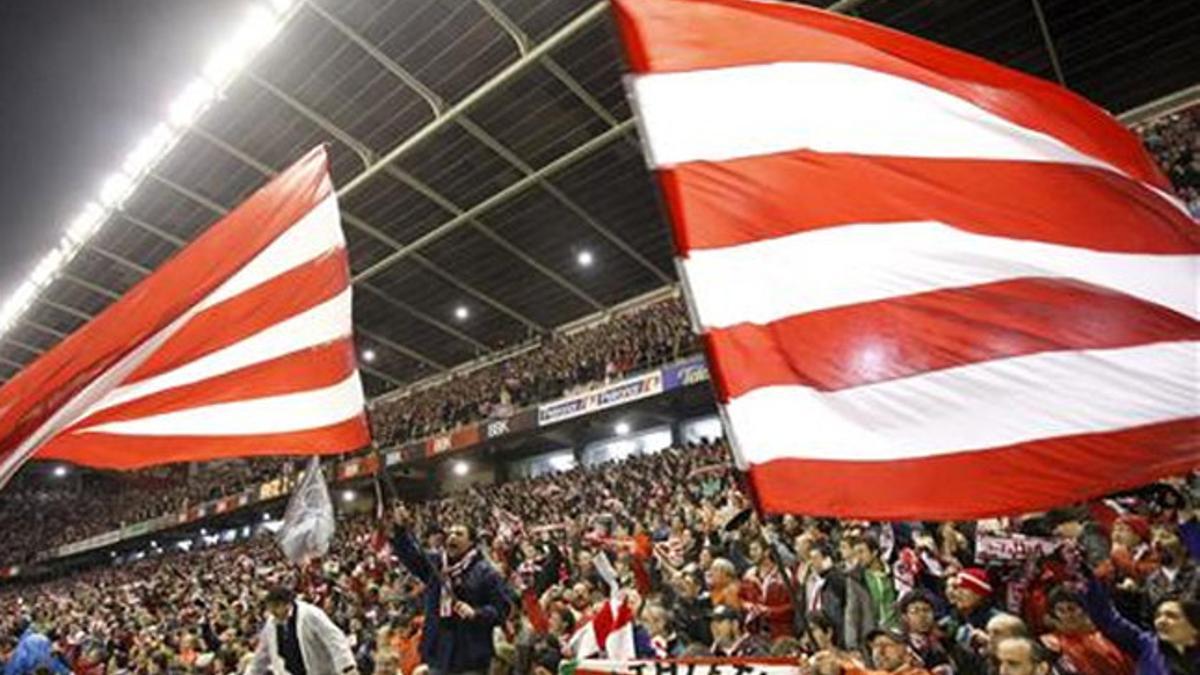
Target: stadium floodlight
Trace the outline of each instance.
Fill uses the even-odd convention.
[[[65,257],[63,251],[58,248],[53,249],[43,257],[30,275],[29,279],[36,287],[44,287],[50,283],[56,276],[61,267]]]
[[[622,436],[628,435],[631,431],[631,427],[629,423],[625,421],[619,421],[614,427],[614,431],[617,435]]]
[[[576,259],[579,266],[586,268],[591,266],[594,262],[594,257],[591,251],[586,249],[579,252]]]
[[[134,147],[122,164],[122,171],[129,176],[139,176],[152,167],[171,145],[174,139],[171,129],[164,123],[160,123]]]
[[[168,110],[168,119],[171,125],[178,129],[186,128],[193,123],[215,98],[217,92],[211,83],[202,78],[198,78],[187,85],[184,89],[171,103]]]
[[[355,491],[347,489],[342,492],[342,502],[349,503],[353,501],[355,497]]]
[[[377,356],[375,351],[371,349],[365,349],[362,353],[362,358],[364,362],[370,363],[374,362]]]
[[[101,227],[107,214],[101,206],[94,202],[88,202],[80,213],[72,220],[66,231],[66,238],[78,244],[84,244]]]
[[[455,318],[460,321],[464,321],[470,316],[470,312],[468,308],[464,305],[460,305],[454,309],[454,314]]]
[[[61,478],[66,476],[68,472],[67,467],[60,465],[55,467],[53,474],[56,478]]]
[[[263,522],[267,522],[271,520],[271,517],[269,513],[264,513],[262,517]]]
[[[470,467],[468,463],[464,461],[456,461],[452,468],[454,474],[461,477],[466,475],[470,472]]]
[[[208,532],[206,528],[201,528],[200,532],[201,536],[207,536]]]
[[[115,210],[132,194],[135,184],[132,178],[123,172],[115,172],[103,182],[99,192],[99,200],[102,205]]]

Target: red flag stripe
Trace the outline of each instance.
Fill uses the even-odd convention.
[[[349,273],[342,248],[338,249],[273,278],[250,290],[235,296],[201,312],[191,319],[125,382],[131,384],[158,375],[230,346],[337,296],[349,285]]]
[[[621,1],[614,4],[618,27],[627,51],[630,66],[635,73],[665,73],[786,62],[820,62],[849,64],[901,77],[945,91],[1022,126],[1044,132],[1151,185],[1169,191],[1170,184],[1143,150],[1137,138],[1103,110],[1076,94],[1045,81],[891,29],[805,7],[764,2],[749,3],[742,0],[658,0],[654,2]]]
[[[345,339],[307,350],[290,354],[188,385],[171,389],[101,410],[77,422],[67,433],[110,422],[130,420],[203,406],[293,393],[331,386],[346,379],[357,368],[353,341]]]
[[[355,450],[371,443],[364,414],[345,421],[320,428],[297,432],[273,434],[222,436],[215,433],[211,436],[133,436],[120,434],[78,433],[56,437],[38,453],[40,459],[75,461],[97,468],[129,470],[175,462],[209,460],[215,457],[244,457],[266,455],[330,454]]]
[[[1142,186],[1105,170],[1073,165],[1023,162],[855,156],[796,151],[742,159],[686,164],[659,172],[680,251],[725,247],[806,231],[848,224],[934,220],[976,233],[1115,252],[1189,254],[1200,253],[1200,231],[1193,220]]]
[[[175,256],[102,313],[0,387],[0,400],[7,402],[0,410],[0,459],[4,459],[55,412],[105,370],[209,294],[333,191],[327,171],[325,150],[319,148],[301,159],[293,168],[255,194]]]
[[[772,513],[801,511],[813,515],[891,520],[971,519],[1046,509],[1070,502],[1087,500],[1114,491],[1139,486],[1165,475],[1178,475],[1194,468],[1200,448],[1200,421],[1194,418],[1110,432],[1049,439],[1000,448],[928,458],[881,462],[846,462],[788,458],[759,465],[749,476],[762,508]]]
[[[1029,278],[962,288],[954,288],[791,316],[765,325],[745,324],[710,331],[706,337],[712,360],[714,382],[723,403],[760,387],[796,384],[824,391],[832,391],[990,360],[1060,350],[1113,348],[1167,341],[1200,340],[1200,322],[1152,303],[1066,280]],[[803,345],[803,349],[779,350],[775,345]]]

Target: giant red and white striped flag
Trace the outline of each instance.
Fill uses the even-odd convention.
[[[656,169],[673,226],[682,277],[698,328],[702,333],[735,452],[764,510],[873,518],[966,518],[1036,509],[1097,495],[1200,466],[1199,232],[1135,137],[1104,112],[1067,90],[965,54],[872,24],[805,7],[744,0],[615,0],[616,16],[633,72],[628,81],[649,162]]]
[[[324,149],[317,148],[247,200],[110,307],[0,388],[0,487],[31,457],[66,460],[93,467],[129,469],[171,462],[252,455],[341,453],[362,447],[370,441],[351,336],[351,292],[345,243]]]

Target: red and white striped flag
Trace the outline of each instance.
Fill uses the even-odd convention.
[[[572,658],[585,658],[601,654],[610,659],[632,659],[636,657],[633,612],[623,594],[614,594],[611,598],[598,606],[593,616],[573,634],[568,643]]]
[[[341,453],[370,443],[352,340],[351,291],[345,243],[324,149],[317,148],[247,200],[110,307],[0,388],[0,487],[31,457],[65,460],[93,467],[128,469],[172,462],[253,455]]]
[[[705,343],[735,453],[765,511],[871,518],[969,518],[1048,507],[1126,487],[1200,466],[1199,232],[1135,137],[1103,111],[1065,89],[956,51],[865,22],[806,7],[744,0],[615,0],[616,16],[633,72],[628,81],[648,160],[656,170],[670,215],[687,296]]]

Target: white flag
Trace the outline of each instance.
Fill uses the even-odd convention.
[[[283,525],[277,535],[277,541],[287,559],[294,563],[301,563],[312,557],[321,556],[327,552],[335,532],[335,522],[332,504],[317,457],[313,456],[299,484],[293,492],[285,513]]]

